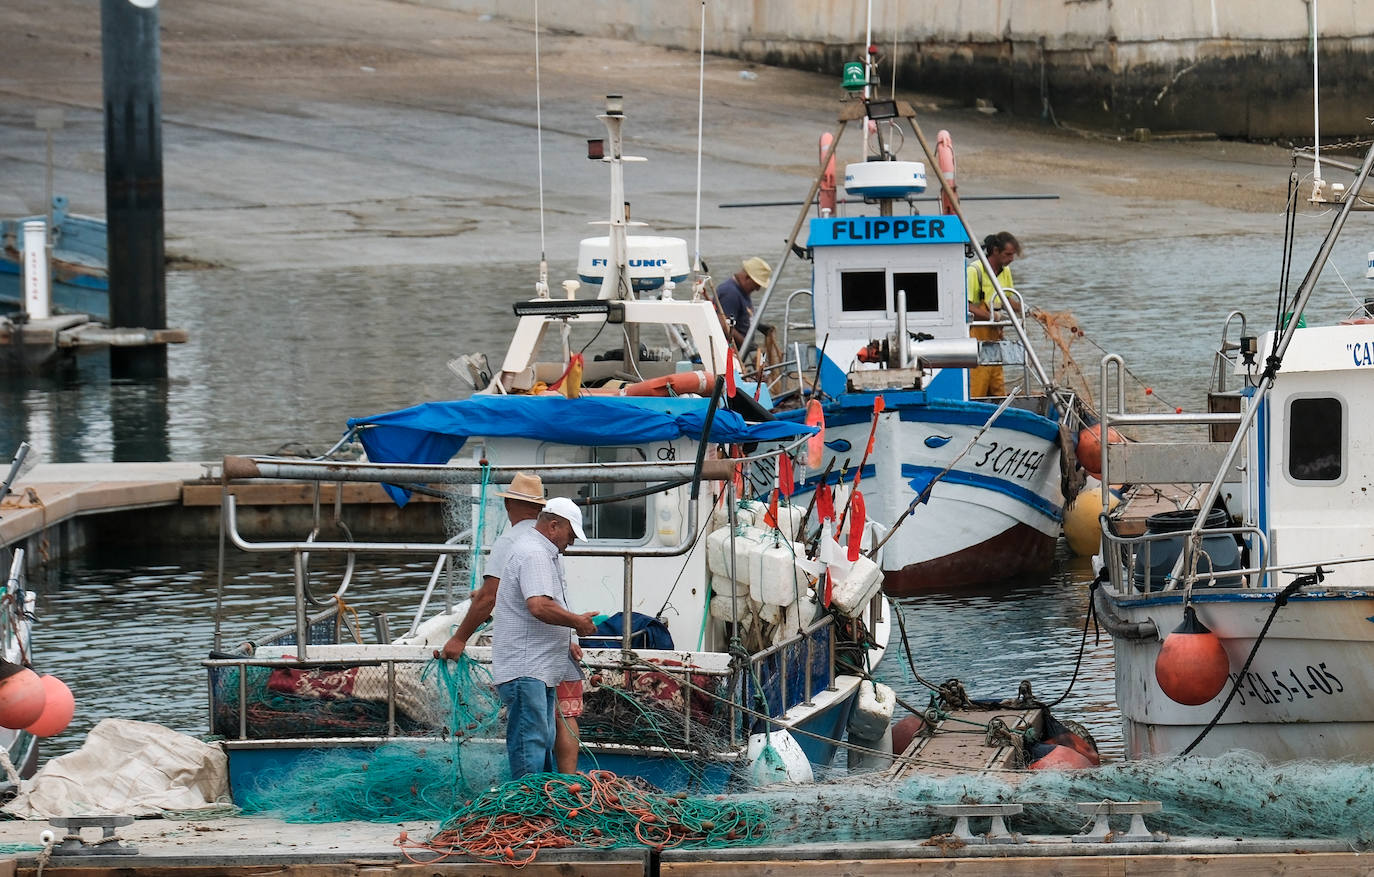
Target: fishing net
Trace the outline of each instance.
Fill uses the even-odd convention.
[[[1336,838],[1368,843],[1374,839],[1374,765],[1337,762],[1291,762],[1272,765],[1254,753],[1238,751],[1214,758],[1179,758],[1117,763],[1082,771],[1044,772],[1010,775],[1016,782],[984,775],[946,779],[915,778],[902,787],[898,796],[910,804],[1022,802],[1026,810],[1015,820],[1017,830],[1028,833],[1072,834],[1084,829],[1084,817],[1072,806],[1075,802],[1160,800],[1164,810],[1148,819],[1151,828],[1172,834],[1196,836]]]
[[[766,842],[772,815],[761,802],[662,793],[602,770],[579,775],[533,774],[488,790],[457,810],[426,843],[415,843],[403,837],[400,843],[410,857],[420,850],[443,857],[457,854],[519,866],[533,861],[540,850],[566,847],[601,848],[644,846],[660,850],[668,848],[721,848]],[[432,855],[424,855],[423,861],[434,862]]]

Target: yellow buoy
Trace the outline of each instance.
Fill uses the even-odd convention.
[[[1101,532],[1098,518],[1102,511],[1101,482],[1090,476],[1085,485],[1070,503],[1065,513],[1063,529],[1070,548],[1075,555],[1089,557],[1099,552]],[[1121,496],[1114,490],[1110,493],[1109,510],[1119,504]]]

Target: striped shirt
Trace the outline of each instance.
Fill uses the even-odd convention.
[[[494,614],[494,635],[492,655],[492,682],[497,685],[522,677],[537,678],[551,688],[577,670],[570,653],[572,628],[548,624],[531,615],[526,600],[536,596],[547,596],[566,609],[566,583],[561,556],[557,547],[536,529],[531,528],[510,542],[508,558],[501,573]]]

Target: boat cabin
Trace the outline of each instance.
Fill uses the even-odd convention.
[[[1249,475],[1250,507],[1257,509],[1258,525],[1269,541],[1270,566],[1294,568],[1334,558],[1374,556],[1374,455],[1370,437],[1374,432],[1374,408],[1367,403],[1374,395],[1374,325],[1358,324],[1300,328],[1295,333],[1269,395],[1265,398],[1249,438],[1249,459],[1257,461]],[[1358,577],[1368,578],[1369,562],[1326,567],[1329,584],[1356,584]],[[1272,331],[1261,346],[1260,363],[1277,339]],[[1284,576],[1265,585],[1283,587],[1291,577]]]
[[[812,218],[808,243],[814,253],[813,304],[817,340],[827,339],[821,373],[822,388],[833,397],[845,392],[849,372],[857,370],[879,370],[884,364],[864,361],[859,355],[875,340],[886,340],[900,324],[898,300],[904,300],[906,332],[970,343],[966,312],[965,249],[969,239],[957,217],[912,215]],[[935,369],[925,377],[922,388],[935,396],[966,399],[967,378],[964,369]]]

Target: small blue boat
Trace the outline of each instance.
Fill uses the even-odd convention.
[[[53,223],[55,230],[52,272],[52,309],[54,313],[82,313],[99,320],[109,320],[107,245],[106,220],[68,213],[68,199],[61,195],[53,199]],[[26,221],[46,221],[47,217],[40,215],[0,221],[0,312],[19,310],[22,305],[22,228]]]

